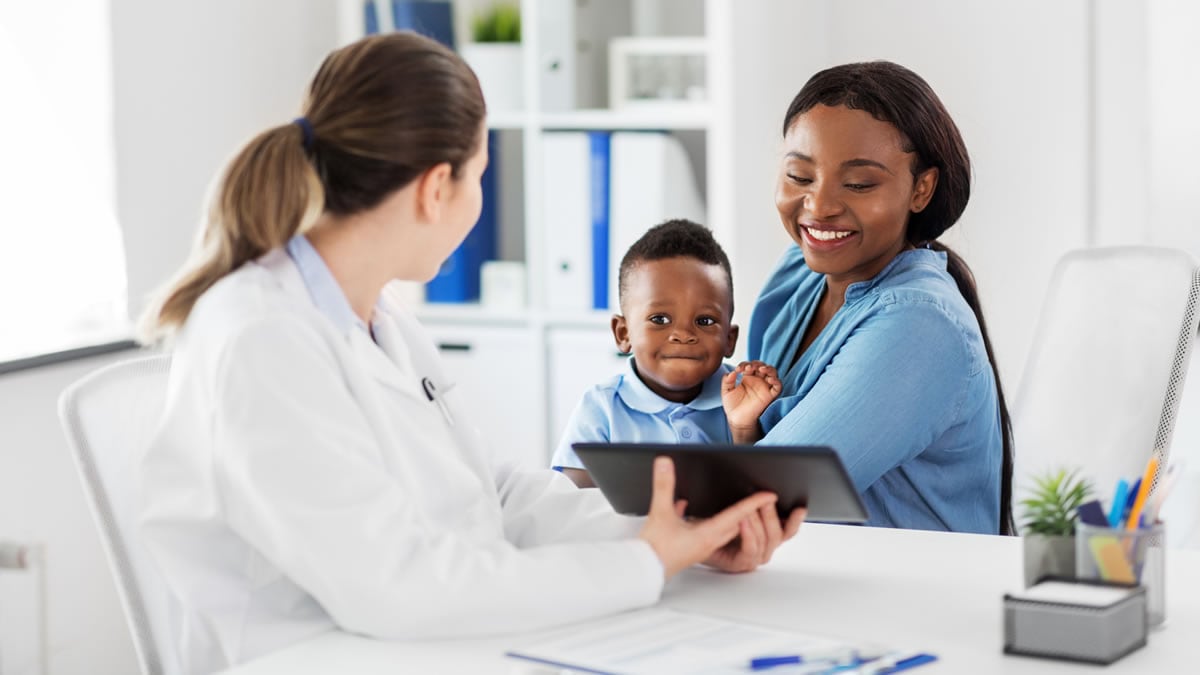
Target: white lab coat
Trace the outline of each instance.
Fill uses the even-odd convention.
[[[595,490],[579,490],[553,470],[522,471],[495,466],[442,370],[436,348],[414,320],[383,293],[373,326],[376,343],[359,328],[343,333],[313,306],[298,270],[281,248],[223,278],[198,302],[176,343],[163,422],[140,467],[144,497],[141,530],[150,555],[171,590],[175,634],[187,672],[207,672],[237,663],[334,627],[384,639],[448,637],[535,629],[655,603],[663,587],[663,568],[648,544],[634,537],[641,521],[616,515]],[[426,376],[442,391],[453,425],[420,386]]]

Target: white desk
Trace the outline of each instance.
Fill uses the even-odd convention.
[[[1167,622],[1151,633],[1148,646],[1107,667],[1002,655],[1002,593],[1021,588],[1021,542],[1017,538],[806,524],[793,542],[783,545],[770,565],[748,575],[726,575],[698,568],[687,571],[669,583],[661,605],[835,638],[850,637],[936,653],[940,660],[913,673],[1036,673],[1041,674],[1095,672],[1108,674],[1197,672],[1195,653],[1200,636],[1200,552],[1169,551],[1167,557]],[[454,640],[412,643],[383,642],[332,632],[227,671],[232,675],[302,675],[306,673],[352,672],[356,674],[529,672],[523,663],[502,657],[505,649],[537,639],[534,633],[482,640]]]

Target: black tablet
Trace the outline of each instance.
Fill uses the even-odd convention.
[[[860,523],[868,519],[867,511],[837,454],[827,446],[686,445],[635,443],[577,443],[572,446],[597,486],[618,512],[639,515],[647,514],[652,492],[652,466],[655,456],[668,456],[674,461],[676,474],[676,499],[688,499],[687,516],[709,517],[756,491],[770,491],[779,495],[778,512],[784,517],[796,507],[807,506],[809,521]]]

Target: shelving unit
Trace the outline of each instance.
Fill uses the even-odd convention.
[[[545,466],[569,413],[585,388],[623,367],[610,334],[611,311],[557,311],[548,309],[544,265],[546,224],[541,189],[543,172],[554,168],[542,166],[542,137],[548,131],[664,131],[683,140],[704,197],[707,223],[732,258],[736,250],[733,211],[733,157],[729,58],[731,3],[722,0],[521,0],[524,110],[492,110],[488,126],[520,147],[515,167],[510,152],[500,157],[500,240],[520,243],[502,257],[521,260],[526,264],[528,306],[522,309],[496,310],[476,305],[424,305],[418,310],[422,321],[433,333],[469,401],[473,398],[482,432],[503,451],[532,465]],[[682,105],[547,110],[541,72],[552,59],[542,16],[568,15],[592,2],[591,11],[628,7],[632,34],[651,36],[663,34],[706,38],[706,97],[702,102]],[[483,0],[457,0],[455,12],[472,12]],[[587,85],[607,91],[609,83],[591,81]]]

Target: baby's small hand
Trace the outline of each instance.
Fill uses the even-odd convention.
[[[782,386],[775,368],[761,361],[741,362],[722,379],[722,402],[735,441],[740,442],[757,440],[760,436],[758,420],[768,405],[778,397],[782,390]]]

